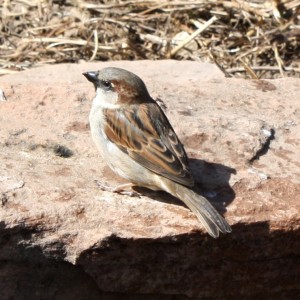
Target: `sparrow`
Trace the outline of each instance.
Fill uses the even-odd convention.
[[[195,193],[192,189],[194,185],[194,179],[188,167],[188,158],[183,145],[179,139],[162,109],[150,96],[144,82],[136,74],[120,68],[107,67],[99,71],[86,72],[82,74],[95,86],[96,95],[93,101],[89,119],[92,137],[103,158],[115,173],[129,181],[129,184],[119,186],[113,190],[118,192],[131,185],[144,187],[154,190],[161,190],[167,192],[183,201],[188,208],[196,215],[209,234],[216,239],[220,232],[227,233],[231,232],[231,228],[227,222],[205,198]]]

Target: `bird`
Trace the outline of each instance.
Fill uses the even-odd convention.
[[[175,132],[163,110],[150,95],[146,86],[142,79],[135,74],[124,69],[113,67],[107,67],[97,71],[89,71],[82,74],[94,85],[96,94],[93,100],[89,120],[92,138],[104,160],[115,173],[129,182],[111,190],[118,193],[130,186],[140,186],[156,191],[164,191],[179,199],[195,214],[210,236],[215,238],[219,237],[219,233],[231,233],[231,228],[227,221],[223,218],[206,198],[194,192],[193,189],[195,182],[188,165],[188,158],[183,145]]]

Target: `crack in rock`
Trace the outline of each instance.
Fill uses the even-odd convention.
[[[262,128],[261,133],[266,137],[265,141],[262,145],[260,149],[258,149],[254,156],[249,160],[249,162],[251,165],[254,161],[259,160],[260,157],[268,153],[270,147],[271,141],[275,139],[275,132],[274,128],[266,129],[267,128]]]

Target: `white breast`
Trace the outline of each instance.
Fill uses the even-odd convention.
[[[114,172],[119,175],[119,176],[139,185],[147,187],[154,189],[159,185],[156,181],[160,181],[160,177],[142,166],[129,157],[127,153],[125,153],[119,149],[116,145],[109,140],[103,130],[103,126],[104,118],[102,111],[103,108],[98,105],[94,103],[91,110],[89,117],[91,132],[93,140],[101,154],[102,157]]]

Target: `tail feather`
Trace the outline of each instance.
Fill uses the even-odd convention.
[[[183,201],[196,215],[209,234],[216,239],[219,235],[219,232],[226,233],[231,232],[231,227],[227,222],[205,198],[197,194],[191,190],[183,186],[176,183],[172,182],[172,186],[167,188],[169,193]]]

